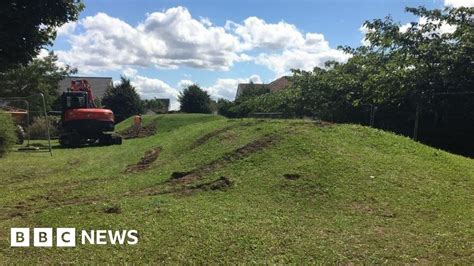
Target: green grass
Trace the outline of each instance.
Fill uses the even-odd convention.
[[[294,263],[311,262],[334,263],[473,263],[474,223],[474,160],[446,153],[386,132],[356,125],[319,126],[311,122],[299,120],[230,120],[217,116],[176,114],[144,117],[144,123],[158,123],[157,135],[145,138],[125,140],[122,146],[94,147],[75,149],[53,149],[53,158],[46,153],[26,153],[14,152],[0,159],[0,263],[162,262],[225,263]],[[139,242],[136,246],[92,245],[79,245],[75,248],[9,248],[10,227],[74,227],[78,229],[135,229],[139,231]],[[127,165],[137,163],[146,151],[161,146],[160,156],[145,171],[126,173]],[[201,177],[184,184],[167,182],[173,172],[191,171],[200,168]],[[199,185],[215,180],[224,175],[233,182],[231,188],[215,190],[194,189]],[[263,139],[274,139],[265,146],[248,148]],[[121,213],[105,213],[107,207],[120,207]],[[127,120],[117,126],[118,131],[130,125],[131,121]],[[300,175],[296,180],[285,179],[284,174]]]

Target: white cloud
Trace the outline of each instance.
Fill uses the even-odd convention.
[[[474,0],[445,0],[444,3],[445,6],[458,7],[464,6],[465,7],[474,7]]]
[[[226,32],[223,27],[213,27],[207,21],[201,22],[192,18],[188,10],[182,7],[175,7],[162,12],[155,12],[148,15],[144,21],[135,27],[121,20],[102,13],[87,17],[79,21],[78,25],[83,29],[82,33],[69,36],[69,41],[71,45],[71,49],[67,51],[58,51],[57,53],[61,61],[77,67],[82,71],[87,72],[110,70],[118,70],[128,66],[133,66],[167,68],[177,68],[183,65],[198,68],[221,70],[228,70],[235,61],[242,60],[237,52],[239,44],[237,37]],[[69,26],[61,30],[61,32],[69,32]]]
[[[201,24],[206,25],[204,26],[211,27],[213,25],[209,18],[205,17],[200,17],[200,20]]]
[[[243,40],[241,49],[245,49],[246,50],[255,48],[278,49],[299,46],[304,43],[304,39],[302,35],[295,26],[282,21],[275,24],[271,24],[267,23],[263,20],[256,17],[249,17],[243,21],[242,25],[229,21],[226,24],[226,28],[232,31]]]
[[[237,87],[239,83],[247,83],[251,81],[255,83],[262,83],[261,77],[257,75],[253,75],[247,78],[231,79],[219,79],[211,86],[206,88],[206,89],[214,99],[223,98],[231,100],[235,98]]]
[[[242,24],[229,21],[223,27],[213,25],[209,18],[201,17],[195,20],[185,7],[175,7],[163,11],[147,14],[145,20],[137,25],[133,26],[121,20],[102,13],[87,17],[77,22],[64,25],[59,30],[59,34],[65,36],[71,44],[71,49],[57,51],[60,61],[78,68],[81,73],[92,73],[104,71],[120,71],[132,67],[150,67],[176,69],[182,66],[213,70],[229,70],[235,62],[252,61],[265,65],[279,74],[286,72],[291,68],[302,66],[312,68],[323,64],[322,59],[345,60],[345,56],[330,47],[322,34],[314,33],[308,33],[304,34],[294,25],[281,21],[277,23],[268,23],[258,17],[250,17],[244,20]],[[245,53],[256,51],[256,56]],[[310,58],[310,62],[303,62]]]
[[[175,110],[179,109],[179,105],[177,101],[177,97],[179,93],[178,90],[172,87],[168,84],[159,79],[156,79],[138,75],[130,78],[131,79],[131,83],[136,89],[142,99],[165,98],[170,98],[170,109]]]
[[[49,51],[46,49],[42,48],[37,56],[38,59],[43,59],[49,55]]]
[[[308,33],[304,34],[300,31],[294,25],[281,21],[277,23],[268,23],[263,20],[256,17],[248,17],[241,25],[231,21],[226,22],[226,29],[233,31],[242,40],[240,48],[244,50],[251,49],[261,49],[265,50],[253,58],[257,64],[264,65],[276,73],[276,77],[290,73],[290,69],[297,68],[308,70],[312,70],[315,66],[324,67],[324,63],[329,60],[334,60],[342,62],[346,61],[350,56],[335,49],[330,48],[329,43],[325,40],[324,35],[317,33]]]
[[[62,26],[57,29],[57,35],[60,36],[65,36],[73,34],[76,29],[77,25],[77,22],[73,21],[66,23],[62,25]]]
[[[411,23],[407,23],[405,24],[404,24],[399,27],[399,31],[403,33],[407,32],[410,27],[411,29],[412,25]]]
[[[290,69],[295,69],[312,70],[316,66],[320,67],[324,67],[324,62],[331,60],[335,60],[341,62],[347,61],[350,57],[350,55],[344,53],[344,52],[333,49],[316,53],[311,53],[304,50],[295,49],[293,50],[287,50],[280,54],[261,54],[257,60],[257,64],[258,63],[265,65],[276,73],[276,77],[284,75],[288,75]]]
[[[361,40],[361,44],[364,46],[368,46],[370,45],[370,41],[368,41],[365,37],[365,35],[371,31],[374,31],[368,28],[364,25],[361,25],[359,29],[359,30],[363,35],[364,36]]]
[[[178,88],[185,88],[191,85],[195,84],[195,82],[191,80],[186,79],[184,80],[180,80],[178,83]]]
[[[456,30],[456,26],[445,23],[442,23],[439,28],[439,29],[435,31],[440,34],[448,33],[452,33]],[[419,17],[417,24],[417,25],[414,26],[417,27],[425,25],[428,21],[429,20],[425,17]],[[408,29],[412,27],[412,24],[411,23],[408,23],[401,25],[399,29],[401,31],[399,32],[404,32],[408,31]],[[435,24],[439,25],[439,21],[431,21]]]
[[[126,67],[122,72],[125,77],[131,78],[136,76],[138,71],[135,69],[130,67]]]

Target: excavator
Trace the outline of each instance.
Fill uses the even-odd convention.
[[[114,129],[114,115],[112,110],[100,108],[96,107],[93,94],[92,89],[87,80],[72,80],[70,88],[61,95],[61,102],[62,108],[61,115],[59,143],[65,147],[77,147],[88,144],[91,145],[95,144],[104,145],[122,144],[122,138],[112,133]]]

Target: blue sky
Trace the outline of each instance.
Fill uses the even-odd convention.
[[[272,1],[256,0],[230,1],[207,0],[203,1],[169,0],[101,0],[89,1],[85,0],[85,8],[77,22],[68,24],[60,28],[56,42],[48,49],[56,51],[61,62],[78,68],[80,75],[97,76],[111,76],[117,81],[122,74],[129,77],[143,98],[162,97],[172,98],[174,108],[178,107],[174,98],[183,87],[191,83],[197,83],[208,91],[215,98],[234,98],[237,83],[251,81],[267,83],[279,76],[287,74],[290,68],[302,68],[309,69],[323,64],[326,59],[346,61],[348,56],[335,49],[338,45],[360,46],[363,37],[360,28],[364,21],[389,15],[404,24],[419,19],[404,12],[404,7],[421,5],[431,8],[441,8],[447,5],[472,4],[473,0],[434,0],[423,1],[391,0],[360,0],[356,1],[342,0],[278,0]]]

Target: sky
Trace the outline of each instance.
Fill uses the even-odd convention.
[[[237,84],[247,82],[268,83],[283,75],[288,75],[292,68],[310,70],[317,66],[322,67],[327,60],[345,61],[350,57],[336,48],[340,45],[359,46],[363,44],[363,21],[391,16],[402,24],[419,21],[417,17],[403,11],[406,6],[414,7],[422,5],[428,8],[442,8],[446,6],[474,6],[474,0],[304,0],[153,0],[84,0],[85,8],[77,21],[68,23],[59,28],[56,40],[48,49],[58,55],[59,62],[77,68],[79,76],[99,76],[112,77],[117,83],[122,75],[128,77],[143,99],[160,98],[170,98],[172,109],[180,108],[176,98],[185,86],[196,83],[208,92],[213,99],[223,98],[234,100]]]

